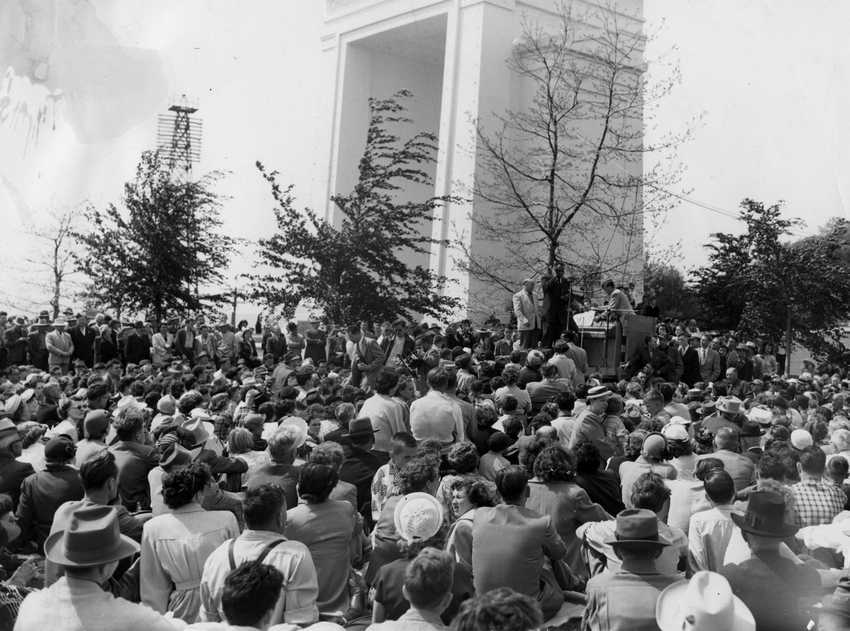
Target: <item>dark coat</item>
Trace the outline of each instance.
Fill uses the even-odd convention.
[[[64,466],[35,473],[24,480],[21,486],[21,496],[17,511],[17,522],[21,529],[21,542],[35,541],[41,551],[44,543],[49,534],[55,512],[64,502],[84,499],[84,491],[76,468]]]
[[[675,364],[666,353],[657,348],[651,355],[647,347],[643,347],[638,349],[629,361],[627,370],[624,378],[629,379],[643,369],[647,365],[651,366],[653,375],[657,375],[671,382],[675,374]]]
[[[87,327],[83,332],[76,325],[68,331],[71,338],[74,348],[71,358],[72,361],[79,359],[83,361],[88,368],[92,368],[94,363],[94,350],[97,334],[93,328]]]
[[[138,335],[135,331],[127,336],[124,345],[124,359],[126,364],[139,364],[142,360],[146,360],[150,361],[150,355],[151,341],[147,334]]]
[[[571,285],[567,279],[553,275],[546,274],[542,277],[541,286],[543,293],[543,301],[541,313],[543,322],[555,322],[566,323],[568,318],[568,310],[571,299]]]
[[[700,381],[701,377],[699,355],[696,349],[692,348],[688,348],[683,356],[683,373],[681,378],[688,386],[692,388],[696,382]]]
[[[13,510],[17,509],[21,491],[21,484],[26,478],[34,473],[34,469],[30,463],[21,462],[6,456],[0,456],[0,493],[8,494],[11,497],[13,505]]]
[[[7,366],[15,366],[27,364],[28,332],[22,327],[14,326],[6,330],[5,335],[5,346],[7,350]]]
[[[346,458],[339,475],[340,480],[354,485],[357,490],[357,502],[361,514],[368,515],[371,519],[371,484],[376,472],[384,463],[381,459],[370,451],[344,444],[343,449]]]

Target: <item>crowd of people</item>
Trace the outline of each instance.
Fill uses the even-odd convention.
[[[808,363],[801,375],[789,377],[775,343],[730,332],[700,332],[696,322],[662,322],[633,356],[623,358],[618,382],[606,382],[589,365],[567,308],[550,301],[545,332],[528,320],[478,331],[469,321],[447,325],[402,322],[340,326],[314,321],[304,331],[197,318],[123,324],[103,314],[0,318],[0,629],[431,629],[744,630],[850,629],[850,426],[849,381],[840,367]],[[547,282],[553,296],[571,296],[556,269]],[[613,302],[621,300],[614,285],[605,289]]]

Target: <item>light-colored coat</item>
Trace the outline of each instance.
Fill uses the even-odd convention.
[[[531,295],[523,289],[513,295],[513,307],[517,320],[517,330],[521,331],[541,328],[541,323],[539,301],[537,294],[532,292]]]

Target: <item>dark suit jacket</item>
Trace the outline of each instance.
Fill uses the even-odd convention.
[[[27,364],[27,357],[28,335],[27,331],[18,326],[14,326],[6,330],[5,335],[5,346],[7,350],[7,366],[15,366]]]
[[[374,380],[377,373],[384,364],[386,357],[380,346],[374,338],[363,338],[358,342],[351,368],[352,372],[352,385],[359,386],[364,375],[369,379],[370,384],[374,385]],[[367,365],[366,370],[362,371],[356,366],[359,362]]]
[[[264,352],[271,354],[274,358],[275,363],[280,362],[286,354],[287,350],[287,344],[283,336],[278,336],[276,340],[274,336],[270,336],[267,340],[264,347]]]
[[[729,582],[734,594],[740,598],[753,614],[757,629],[776,631],[793,631],[805,629],[809,619],[801,598],[817,602],[822,598],[821,584],[817,571],[812,566],[805,564],[795,564],[792,560],[783,558],[775,550],[754,552],[751,558],[737,565],[726,565],[719,571]]]
[[[652,367],[653,376],[657,375],[671,382],[675,374],[675,364],[665,352],[657,348],[651,355],[647,347],[643,347],[638,349],[629,361],[628,366],[626,379],[629,379],[648,365]]]
[[[288,464],[276,462],[268,462],[253,469],[246,478],[245,488],[251,488],[265,484],[275,484],[283,488],[287,509],[291,509],[298,505],[297,483],[300,477],[301,468]]]
[[[571,298],[571,287],[567,279],[553,275],[546,274],[542,277],[541,286],[543,291],[542,320],[548,322],[566,322],[568,317],[568,309]]]
[[[35,541],[40,551],[49,533],[55,512],[60,505],[67,501],[81,500],[84,496],[84,491],[76,469],[68,465],[59,468],[38,472],[25,479],[21,486],[21,496],[17,511],[17,521],[21,529],[21,542]]]
[[[71,357],[72,361],[78,359],[82,360],[88,368],[93,368],[94,352],[95,341],[97,337],[95,330],[88,326],[83,332],[76,325],[68,331],[74,346],[74,350]]]
[[[701,377],[699,360],[699,356],[697,350],[693,348],[688,348],[683,355],[683,371],[681,379],[690,387],[693,387],[696,382],[700,381]]]
[[[208,449],[202,449],[195,461],[207,464],[210,468],[212,474],[216,476],[222,473],[242,473],[248,470],[247,462],[238,458],[229,458],[217,455],[215,451]]]
[[[405,336],[402,353],[402,357],[406,359],[414,352],[415,344],[414,340],[410,336]],[[385,356],[385,362],[389,357],[395,342],[395,337],[389,338],[383,339],[380,347]]]
[[[674,362],[674,368],[671,373],[671,377],[667,380],[675,383],[679,383],[684,371],[683,357],[677,346],[670,344],[662,351]]]
[[[119,473],[119,493],[123,504],[130,510],[145,510],[149,508],[151,500],[148,473],[159,465],[160,453],[154,448],[146,445],[133,442],[119,441],[107,448],[115,455]]]
[[[151,341],[147,334],[138,335],[135,331],[126,337],[124,348],[124,360],[126,364],[132,363],[137,364],[144,360],[150,360],[150,355]]]
[[[13,507],[13,511],[17,509],[21,491],[21,484],[26,478],[34,473],[34,469],[30,463],[21,462],[6,456],[0,456],[0,493],[5,493],[11,496]]]
[[[345,456],[345,461],[340,471],[339,479],[355,486],[357,490],[357,498],[358,510],[364,515],[368,515],[371,520],[371,484],[376,472],[384,463],[381,459],[370,451],[344,444],[343,448]]]

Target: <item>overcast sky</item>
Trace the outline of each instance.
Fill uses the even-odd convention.
[[[230,171],[220,190],[231,197],[223,209],[228,233],[255,240],[274,229],[271,197],[253,162],[259,159],[297,185],[296,194],[305,204],[315,196],[317,163],[315,105],[325,94],[320,62],[321,13],[319,0],[254,0],[250,3],[203,0],[40,0],[24,15],[17,0],[0,3],[0,69],[7,77],[0,86],[0,242],[7,260],[19,260],[32,245],[18,233],[21,223],[47,205],[119,201],[123,183],[131,178],[142,151],[154,147],[157,114],[167,110],[169,97],[184,93],[198,101],[204,125],[202,159],[195,173],[218,169]],[[648,59],[672,48],[682,70],[682,85],[659,107],[659,128],[676,132],[704,111],[705,121],[678,155],[687,168],[681,187],[688,199],[670,214],[657,242],[660,247],[683,244],[676,264],[685,269],[705,262],[703,245],[711,232],[740,229],[732,217],[745,196],[769,203],[786,200],[788,217],[803,217],[811,234],[831,216],[845,216],[844,198],[850,190],[846,111],[850,89],[850,50],[845,29],[850,22],[850,1],[645,0],[647,30],[658,35],[647,51]],[[0,307],[10,307],[9,293],[21,304],[32,292],[13,279],[0,285]],[[23,38],[26,17],[46,28]],[[247,270],[241,255],[230,272],[232,277]],[[664,74],[665,66],[653,66],[649,72]]]

